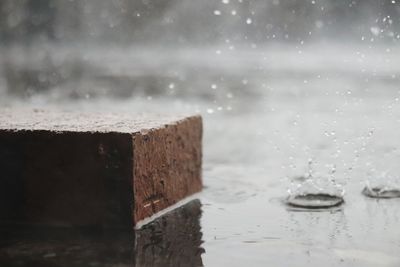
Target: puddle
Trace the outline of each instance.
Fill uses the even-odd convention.
[[[201,255],[205,252],[202,246],[202,234],[200,224],[200,218],[202,213],[200,201],[196,199],[156,219],[139,230],[114,228],[108,229],[89,227],[58,227],[31,225],[16,226],[14,225],[0,224],[0,266],[66,266],[70,267],[93,266],[103,267],[118,266],[124,267],[133,266],[137,267],[146,266],[203,266]]]
[[[392,198],[400,198],[400,189],[391,188],[381,187],[371,187],[367,186],[362,190],[362,194],[368,197],[373,198],[383,198],[387,199]]]
[[[344,200],[341,196],[337,196],[323,193],[309,193],[311,194],[293,195],[288,197],[286,201],[287,205],[298,208],[309,209],[325,209],[339,206],[343,204]]]

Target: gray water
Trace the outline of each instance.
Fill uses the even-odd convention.
[[[88,256],[82,246],[75,255],[84,255],[80,261],[64,255],[64,247],[74,247],[79,239],[56,245],[27,238],[25,250],[42,242],[44,248],[26,254],[19,243],[2,241],[3,255],[32,259],[58,266],[160,266],[164,265],[203,266],[398,266],[400,262],[400,199],[379,200],[365,197],[361,192],[365,184],[399,186],[398,147],[400,128],[400,48],[388,45],[345,45],[320,43],[301,47],[287,44],[229,49],[229,44],[197,48],[118,47],[64,48],[50,45],[45,49],[14,47],[2,53],[0,87],[2,107],[57,108],[82,111],[105,110],[124,112],[181,112],[202,114],[204,121],[204,137],[203,176],[205,187],[195,204],[155,223],[162,228],[150,225],[130,243],[123,237],[119,242],[118,235],[82,242],[95,251]],[[288,195],[310,191],[341,195],[346,201],[340,207],[319,212],[293,209],[284,204]],[[103,254],[105,240],[110,240],[110,254]],[[131,245],[131,250],[119,249],[121,244]],[[313,180],[302,179],[311,173]]]

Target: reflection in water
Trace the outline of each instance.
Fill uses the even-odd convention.
[[[135,252],[136,266],[203,266],[201,256],[204,251],[201,247],[202,237],[201,228],[199,222],[201,214],[200,203],[199,199],[189,203],[179,210],[168,215],[162,217],[152,223],[146,225],[140,230],[136,232],[136,236],[137,248]]]
[[[0,227],[0,266],[66,266],[70,267],[79,266],[202,266],[201,254],[205,251],[201,248],[202,236],[199,220],[201,215],[201,204],[199,200],[195,200],[159,218],[136,232],[123,230],[105,230],[89,228],[83,229],[68,228],[26,227],[4,226]]]

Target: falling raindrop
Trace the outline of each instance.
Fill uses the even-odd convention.
[[[216,16],[221,15],[221,11],[217,10],[214,10],[214,15],[218,15]]]
[[[213,114],[214,113],[214,109],[210,108],[208,108],[207,111],[208,114]]]
[[[376,27],[371,27],[370,30],[373,35],[378,36],[379,35],[381,30],[379,29],[381,28],[374,26]]]

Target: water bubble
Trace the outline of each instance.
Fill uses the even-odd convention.
[[[236,10],[232,10],[231,13],[234,17],[237,13],[237,11]]]
[[[246,20],[246,24],[251,24],[252,23],[252,19],[251,18],[247,18]]]
[[[211,87],[211,88],[215,90],[216,88],[217,90],[217,85],[216,84],[212,84]]]
[[[229,4],[230,0],[222,0],[222,3],[225,4]]]

